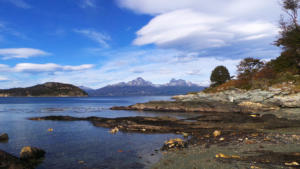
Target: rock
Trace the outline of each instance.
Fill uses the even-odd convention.
[[[77,164],[85,164],[85,162],[81,160],[77,162],[79,163]]]
[[[271,88],[271,87],[267,90],[256,89],[254,90],[247,90],[233,89],[221,91],[214,93],[209,93],[201,92],[194,94],[182,95],[171,97],[177,101],[190,102],[188,101],[209,102],[230,103],[234,103],[239,104],[243,107],[252,109],[257,110],[261,110],[268,111],[268,109],[272,110],[277,109],[280,107],[293,108],[300,108],[300,93],[293,93],[293,87],[283,88]]]
[[[277,107],[272,106],[261,104],[263,103],[257,103],[249,101],[244,101],[246,102],[242,102],[238,104],[238,105],[247,109],[255,110],[266,111],[275,110],[279,108]]]
[[[0,168],[3,169],[31,169],[31,167],[25,165],[21,160],[14,156],[1,150],[0,151]]]
[[[177,148],[185,148],[187,147],[187,143],[182,140],[183,139],[177,138],[176,139],[172,139],[168,141],[167,140],[162,148],[162,150],[167,150]]]
[[[23,147],[20,153],[20,159],[25,160],[36,159],[43,158],[45,154],[45,151],[41,149],[33,147],[27,146],[25,147]]]
[[[222,153],[219,153],[218,155],[217,153],[215,157],[218,158],[226,158],[226,159],[231,157]]]
[[[213,136],[216,137],[220,136],[221,135],[221,131],[217,130],[216,129],[213,133]]]
[[[276,115],[272,114],[266,114],[262,115],[261,119],[265,121],[267,121],[277,119]]]
[[[231,155],[233,156],[226,155],[222,153],[219,153],[218,155],[217,153],[215,157],[218,158],[231,159],[239,159],[242,157],[235,155]]]
[[[116,127],[110,130],[111,135],[112,134],[117,134],[115,133],[119,132],[119,129]]]
[[[145,103],[140,103],[133,105],[125,107],[123,106],[117,107],[113,107],[110,109],[115,110],[127,110],[148,111],[155,111],[176,112],[227,112],[251,112],[251,111],[234,103],[227,103],[212,101],[201,101],[196,100],[192,101],[153,101]]]
[[[286,166],[299,166],[300,164],[297,162],[291,162],[289,163],[285,163]]]
[[[182,133],[183,137],[188,137],[190,135],[187,133],[183,133],[185,132]]]
[[[9,140],[8,134],[4,133],[5,134],[1,134],[0,137],[0,142],[4,142]]]

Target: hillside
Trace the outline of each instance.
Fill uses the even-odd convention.
[[[87,93],[81,89],[75,86],[70,84],[65,84],[52,82],[48,82],[46,83],[37,85],[30,87],[24,88],[20,88],[4,89],[0,90],[0,96],[3,97],[74,97],[80,97],[87,96]]]

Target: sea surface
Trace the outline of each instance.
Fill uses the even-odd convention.
[[[113,106],[124,106],[134,104],[140,102],[146,102],[152,100],[170,100],[170,96],[162,96],[156,97],[97,97],[73,98],[0,98],[0,133],[8,133],[10,140],[6,143],[0,143],[0,149],[19,157],[20,149],[25,146],[31,146],[40,148],[46,151],[46,156],[42,163],[36,169],[74,169],[105,168],[109,169],[144,168],[149,168],[152,164],[157,162],[161,156],[161,152],[154,150],[159,150],[164,142],[171,138],[182,137],[174,134],[142,134],[126,133],[120,132],[114,135],[110,134],[108,129],[93,126],[90,122],[86,121],[65,122],[61,121],[31,121],[27,118],[34,117],[56,115],[66,115],[78,117],[86,117],[93,116],[114,118],[117,117],[140,116],[173,116],[181,118],[187,115],[174,113],[170,114],[165,113],[153,112],[122,111],[108,110]],[[53,128],[53,132],[48,132],[48,128]]]

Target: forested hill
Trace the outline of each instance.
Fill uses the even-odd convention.
[[[37,85],[30,87],[24,88],[20,88],[4,89],[0,90],[0,96],[3,97],[81,97],[88,96],[86,92],[79,88],[73,85],[69,84],[58,83],[52,82],[48,82],[46,83]]]

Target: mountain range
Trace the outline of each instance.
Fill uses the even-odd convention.
[[[108,85],[104,87],[97,89],[92,89],[84,86],[80,86],[80,88],[89,94],[89,96],[147,96],[168,95],[172,95],[185,94],[190,92],[194,92],[203,90],[205,87],[180,79],[179,80],[173,79],[171,79],[169,83],[164,84],[160,85],[153,84],[152,82],[144,80],[144,79],[140,77],[136,79],[128,82],[123,82],[111,85]]]

